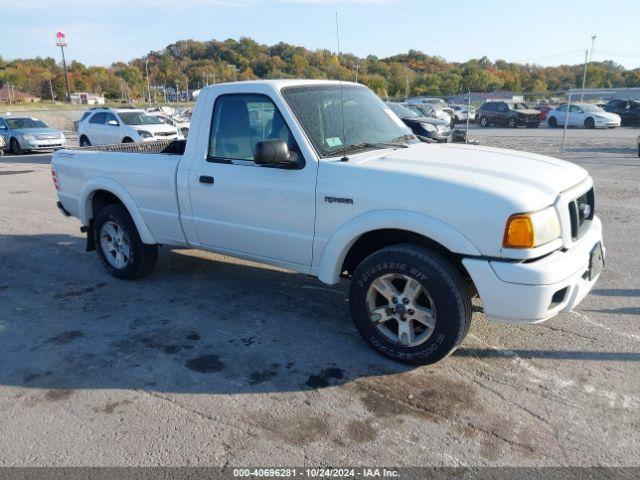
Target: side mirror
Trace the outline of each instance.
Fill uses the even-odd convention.
[[[107,120],[107,125],[112,126],[119,126],[119,124],[117,120],[109,120],[108,122]]]
[[[261,165],[266,165],[281,166],[291,168],[298,166],[297,156],[291,153],[286,142],[281,139],[268,139],[257,143],[254,149],[253,156],[255,163]]]

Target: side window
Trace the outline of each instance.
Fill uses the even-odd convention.
[[[95,114],[89,119],[89,123],[94,124],[105,124],[106,122],[106,113],[102,112],[100,112]]]
[[[582,113],[582,111],[579,107],[575,105],[571,105],[570,108],[570,112],[575,113]]]
[[[281,139],[286,142],[292,155],[299,155],[298,148],[290,131],[278,109],[267,96],[255,94],[231,94],[218,97],[215,103],[209,143],[208,156],[209,160],[244,161],[253,161],[253,149],[258,142],[268,139]]]
[[[562,112],[565,112],[567,108],[567,105],[565,104],[560,106],[555,110]]]
[[[503,112],[507,112],[509,109],[510,108],[506,105],[508,104],[502,103],[502,102],[498,104],[498,111]]]
[[[117,124],[120,124],[115,115],[111,113],[107,113],[105,116],[105,118],[104,123],[108,123],[110,121],[115,121],[119,123]]]
[[[8,127],[4,120],[2,119],[0,119],[0,129],[5,130],[9,129],[8,128]]]

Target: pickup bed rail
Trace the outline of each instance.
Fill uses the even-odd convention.
[[[165,154],[180,155],[184,154],[186,144],[186,140],[158,140],[156,141],[146,142],[126,143],[106,145],[82,147],[75,147],[67,148],[67,150],[92,151],[117,152],[126,153],[142,153]]]

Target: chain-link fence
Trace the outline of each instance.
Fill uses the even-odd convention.
[[[543,92],[514,93],[505,91],[489,92],[472,92],[440,98],[420,97],[394,100],[405,105],[421,105],[420,114],[432,118],[445,119],[452,124],[453,140],[489,146],[551,154],[582,155],[600,154],[617,155],[638,155],[638,139],[640,135],[640,88],[614,89],[596,89]],[[73,146],[75,140],[74,123],[78,121],[86,108],[59,106],[55,108],[34,108],[30,107],[6,105],[0,106],[0,117],[8,114],[35,117],[64,132]]]

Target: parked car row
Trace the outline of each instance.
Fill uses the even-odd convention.
[[[123,108],[112,109],[102,108],[100,109],[90,110],[88,114],[83,116],[78,126],[79,145],[83,147],[95,145],[104,145],[121,143],[142,142],[161,140],[173,140],[181,137],[176,126],[169,125],[159,118],[139,109]]]
[[[537,128],[543,120],[551,128],[557,128],[566,125],[570,127],[583,127],[588,129],[597,128],[613,128],[621,126],[621,119],[620,115],[608,111],[596,105],[582,102],[567,104],[562,104],[554,108],[549,105],[538,106],[534,109],[521,102],[517,102],[505,100],[490,100],[484,102],[478,110],[476,116],[478,124],[483,127],[489,127],[493,126],[514,128],[522,126],[529,128]]]
[[[438,142],[444,143],[448,143],[452,141],[452,130],[448,121],[425,115],[422,109],[417,105],[388,102],[386,104],[404,123],[417,136],[422,139],[427,139]]]
[[[17,155],[30,151],[55,150],[66,147],[66,139],[63,133],[57,129],[51,128],[42,121],[36,118],[19,116],[5,116],[0,118],[0,135],[3,139],[1,148],[8,148],[12,154]]]

